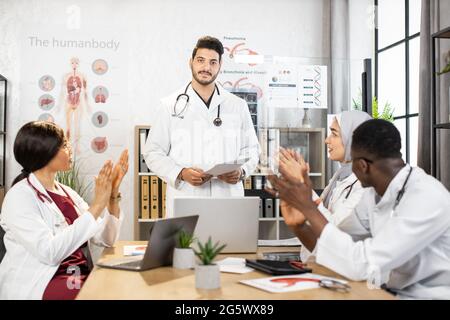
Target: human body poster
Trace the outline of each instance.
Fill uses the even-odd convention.
[[[232,92],[256,92],[259,101],[263,96],[263,92],[266,70],[263,59],[264,59],[264,55],[251,45],[246,36],[223,36],[222,41],[224,48],[223,63],[218,80],[223,86],[226,89]]]
[[[22,46],[21,95],[22,123],[34,120],[43,120],[55,122],[64,129],[71,142],[74,154],[84,174],[96,174],[106,159],[116,159],[127,142],[122,128],[128,124],[127,105],[127,64],[125,43],[122,36],[109,32],[85,32],[69,30],[64,28],[35,32],[30,30],[43,30],[40,28],[27,27],[23,29],[21,45]]]

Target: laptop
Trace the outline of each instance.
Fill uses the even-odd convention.
[[[259,209],[260,197],[222,197],[218,198],[206,197],[176,197],[174,200],[174,217],[181,217],[195,214],[199,216],[198,223],[194,233],[195,237],[203,243],[207,241],[210,235],[213,243],[218,241],[222,244],[227,244],[222,253],[255,253],[257,249],[257,245],[259,228]]]
[[[183,216],[185,217],[163,219],[152,222],[151,221],[149,241],[145,252],[143,256],[138,256],[110,259],[101,261],[97,263],[97,266],[106,268],[137,271],[141,271],[172,264],[173,250],[178,241],[178,234],[181,229],[190,234],[194,233],[195,228],[199,217],[196,215]]]

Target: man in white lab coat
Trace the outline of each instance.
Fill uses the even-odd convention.
[[[259,160],[259,145],[247,105],[244,100],[226,91],[215,82],[220,69],[224,50],[220,40],[207,36],[199,39],[189,62],[192,73],[192,81],[164,99],[153,123],[145,146],[142,152],[148,167],[168,184],[166,199],[167,216],[173,216],[173,199],[177,196],[244,196],[244,191],[241,181],[253,172]],[[234,162],[248,158],[240,169],[214,178],[204,172],[217,164]]]
[[[450,194],[442,184],[419,168],[404,163],[401,157],[401,143],[400,134],[393,124],[383,120],[369,120],[360,125],[354,132],[352,147],[353,171],[367,190],[352,216],[355,234],[347,234],[328,222],[311,199],[310,181],[305,171],[302,181],[284,181],[276,177],[269,177],[274,189],[269,192],[276,193],[297,210],[290,210],[288,215],[283,213],[286,222],[309,250],[315,249],[317,262],[353,280],[367,280],[369,285],[373,287],[383,286],[403,298],[450,299]],[[355,241],[356,235],[360,241]]]

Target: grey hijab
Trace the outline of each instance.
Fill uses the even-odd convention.
[[[328,185],[324,190],[321,196],[324,205],[327,209],[337,182],[341,181],[350,176],[352,172],[351,153],[351,147],[353,131],[362,123],[372,118],[365,112],[355,110],[351,111],[345,111],[335,117],[340,127],[340,132],[345,151],[344,161],[331,179]]]

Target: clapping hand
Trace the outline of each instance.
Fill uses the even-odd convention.
[[[114,166],[113,170],[112,171],[112,189],[114,193],[117,193],[119,189],[121,183],[128,170],[129,166],[128,159],[129,159],[128,155],[128,151],[126,148],[121,154],[121,155],[118,161]]]
[[[309,171],[309,168],[307,164],[304,160],[302,156],[293,150],[289,149],[280,148],[279,155],[279,172],[285,177],[295,181],[304,182],[302,175],[302,172],[305,170]]]

